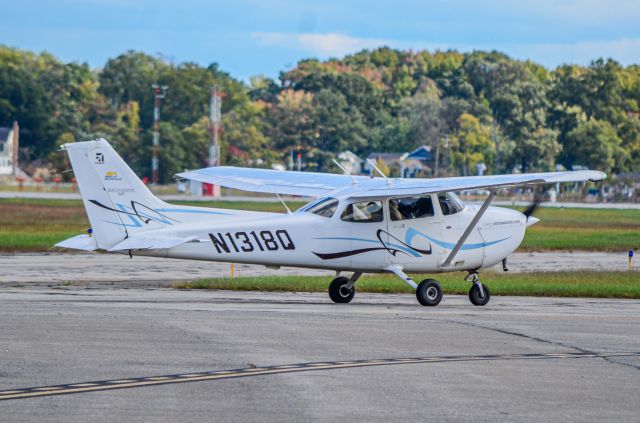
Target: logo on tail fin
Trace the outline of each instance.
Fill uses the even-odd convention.
[[[100,152],[97,152],[95,156],[95,164],[104,164],[104,154]]]
[[[116,171],[107,171],[105,174],[105,180],[114,181],[120,181],[121,179]]]

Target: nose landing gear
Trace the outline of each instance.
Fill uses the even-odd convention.
[[[484,306],[489,302],[490,298],[490,291],[488,287],[480,282],[478,276],[478,272],[473,272],[468,274],[465,280],[472,282],[472,286],[469,291],[469,297],[470,301],[473,305],[480,306]]]

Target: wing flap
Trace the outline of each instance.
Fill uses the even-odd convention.
[[[319,197],[335,190],[351,186],[353,182],[349,176],[343,175],[308,172],[280,171],[276,170],[232,167],[223,166],[207,168],[179,173],[176,177],[219,185],[239,190],[255,192]],[[362,179],[369,179],[360,177]]]

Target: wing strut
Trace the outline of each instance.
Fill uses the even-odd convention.
[[[352,181],[352,184],[356,185],[358,183],[357,181],[345,167],[340,164],[337,160],[333,159],[332,158],[333,163],[337,166],[342,170],[344,174],[350,177]]]
[[[448,267],[451,263],[469,236],[471,232],[475,227],[495,197],[498,190],[492,189],[484,202],[470,223],[465,230],[461,237],[458,241],[449,255],[441,265],[441,267]]]

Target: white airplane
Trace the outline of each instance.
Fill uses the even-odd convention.
[[[417,285],[406,273],[468,272],[466,280],[471,283],[469,298],[474,305],[485,306],[490,300],[490,289],[479,281],[478,270],[503,262],[506,271],[506,259],[522,242],[526,228],[539,221],[530,213],[489,206],[501,188],[523,185],[604,180],[607,174],[596,171],[581,171],[423,179],[403,179],[330,174],[229,167],[215,167],[180,173],[178,177],[253,192],[307,196],[317,199],[292,213],[269,213],[171,205],[155,197],[105,139],[98,140],[65,144],[92,228],[89,234],[78,235],[55,245],[61,247],[85,250],[98,250],[133,255],[257,264],[273,267],[287,266],[335,270],[337,277],[329,284],[329,296],[335,303],[348,303],[354,298],[356,281],[365,273],[393,273],[415,289],[418,302],[425,306],[436,306],[442,300],[443,290],[435,279],[425,279]],[[454,191],[485,189],[489,193],[482,206],[464,205]],[[350,276],[339,276],[343,272],[350,272]]]

